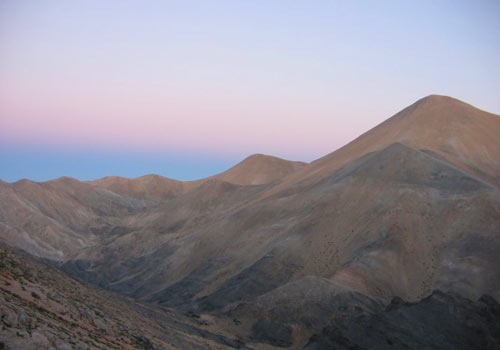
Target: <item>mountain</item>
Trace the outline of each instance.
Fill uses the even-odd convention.
[[[270,183],[277,181],[304,167],[307,163],[295,161],[288,161],[276,157],[259,154],[256,154],[248,157],[230,169],[220,174],[214,176],[216,179],[239,185],[258,185]]]
[[[485,300],[500,299],[500,257],[500,158],[500,116],[484,112],[450,97],[432,95],[416,102],[340,149],[308,164],[259,155],[251,156],[225,172],[202,180],[183,182],[152,175],[134,179],[113,177],[87,182],[66,178],[40,183],[26,181],[0,184],[0,237],[8,244],[44,258],[53,266],[80,280],[133,299],[138,303],[212,320],[214,326],[224,330],[244,343],[263,348],[281,347],[323,349],[345,340],[344,348],[362,348],[373,345],[358,342],[354,334],[343,331],[355,322],[360,331],[382,318],[381,334],[398,322],[399,311],[384,311],[397,297],[417,307],[408,312],[407,324],[401,328],[422,325],[423,316],[448,307],[460,309],[463,313],[448,315],[443,324],[451,330],[445,344],[452,344],[453,335],[468,325],[459,315],[468,314],[478,322],[481,334],[490,334],[495,345],[496,331],[488,323],[489,312],[496,313],[494,305],[484,314]],[[408,338],[389,341],[411,348],[420,335],[417,331]],[[467,337],[467,348],[483,344]],[[371,342],[383,341],[375,333]],[[407,313],[405,303],[400,312]]]
[[[329,154],[313,162],[308,166],[287,179],[283,184],[272,191],[275,192],[292,183],[316,180],[340,168],[370,152],[382,149],[391,144],[398,142],[419,150],[428,150],[455,166],[498,187],[500,183],[500,144],[498,140],[497,132],[500,128],[500,119],[497,115],[485,112],[459,100],[447,96],[431,95],[416,102],[336,151]]]
[[[128,197],[139,198],[168,199],[176,196],[184,192],[184,184],[183,182],[156,175],[147,175],[133,179],[116,176],[110,176],[88,182],[98,187],[107,189],[117,194],[123,195]]]
[[[104,234],[106,240],[123,231],[129,231],[138,217],[143,217],[145,212],[151,211],[176,197],[186,194],[194,203],[198,200],[187,193],[197,190],[198,195],[205,191],[211,192],[215,199],[219,190],[224,191],[224,184],[252,182],[257,183],[273,182],[299,168],[305,163],[288,161],[279,158],[261,155],[255,155],[249,157],[234,167],[227,171],[209,178],[187,182],[178,181],[156,175],[148,175],[133,179],[112,176],[92,181],[84,182],[66,177],[40,183],[27,180],[21,180],[11,184],[4,182],[0,183],[0,193],[2,200],[0,204],[0,223],[2,227],[2,239],[13,246],[20,247],[37,256],[58,260],[69,259],[85,248],[99,246]],[[218,191],[214,186],[215,182],[223,185]],[[205,182],[213,185],[204,186]]]
[[[111,176],[88,182],[98,187],[107,189],[117,194],[135,198],[158,199],[167,199],[172,198],[195,189],[206,181],[214,179],[238,185],[260,185],[274,182],[290,174],[306,165],[304,162],[290,161],[276,157],[259,154],[255,154],[248,157],[233,167],[219,174],[204,179],[193,181],[180,181],[171,179],[157,175],[147,175],[132,179],[115,176]]]
[[[66,259],[72,256],[85,247],[96,245],[98,232],[103,224],[102,217],[105,212],[110,218],[120,217],[131,211],[140,211],[143,205],[138,199],[124,198],[109,192],[69,178],[61,178],[50,182],[38,183],[27,180],[21,180],[11,184],[4,183],[0,185],[0,219],[2,230],[2,240],[14,246],[23,248],[31,254],[56,260]]]

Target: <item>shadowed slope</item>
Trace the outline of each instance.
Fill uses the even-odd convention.
[[[0,244],[0,318],[2,325],[0,332],[0,348],[5,349],[48,350],[55,349],[100,349],[104,350],[163,349],[167,350],[188,349],[199,350],[215,348],[220,349],[248,349],[241,343],[225,336],[224,332],[214,333],[183,315],[141,304],[129,299],[78,282],[61,272],[34,260],[25,254],[9,250]]]
[[[432,295],[416,303],[404,303],[401,299],[397,298],[385,309],[369,315],[358,315],[354,317],[340,314],[332,320],[330,325],[321,332],[312,337],[304,350],[330,350],[373,349],[386,350],[397,349],[420,350],[432,350],[436,349],[449,350],[461,349],[465,350],[486,349],[498,349],[500,345],[500,334],[498,327],[500,320],[500,305],[492,298],[486,295],[475,301],[469,300],[456,295],[435,291]]]

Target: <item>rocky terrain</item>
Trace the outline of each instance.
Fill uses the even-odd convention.
[[[201,323],[187,316],[160,308],[154,308],[114,294],[85,285],[21,252],[0,246],[0,315],[1,319],[0,344],[1,349],[31,349],[35,350],[54,349],[60,350],[73,349],[221,349],[247,348],[239,340],[224,336],[224,332],[219,330],[218,335],[209,331],[209,320]]]
[[[324,328],[320,334],[314,335],[304,349],[308,350],[337,349],[473,349],[500,349],[500,304],[494,299],[485,295],[475,302],[463,298],[457,295],[444,293],[437,291],[417,303],[408,303],[397,297],[384,309],[368,315],[340,315],[332,320],[328,326]]]
[[[250,156],[224,173],[196,181],[183,182],[154,175],[133,179],[110,177],[84,183],[67,177],[41,183],[24,180],[13,183],[0,182],[0,238],[6,245],[5,256],[38,264],[36,268],[82,286],[82,298],[89,293],[111,306],[102,314],[117,319],[138,320],[153,325],[118,338],[115,324],[109,329],[114,341],[134,346],[134,336],[140,334],[156,348],[195,348],[225,347],[312,349],[433,348],[498,348],[498,303],[500,299],[500,142],[500,117],[449,97],[432,95],[416,102],[337,151],[308,164],[261,155]],[[121,301],[133,305],[128,316],[119,315]],[[43,261],[44,265],[26,255],[13,252],[10,248],[20,249]],[[10,310],[18,310],[29,304],[12,304],[12,297],[8,303]],[[177,324],[177,328],[156,328],[159,319],[162,325]],[[80,337],[69,346],[75,347],[88,338]],[[2,287],[32,302],[31,298]],[[52,346],[57,345],[50,336],[46,337]],[[59,291],[61,298],[72,293]],[[12,338],[12,331],[1,336]],[[444,334],[435,331],[443,326]]]

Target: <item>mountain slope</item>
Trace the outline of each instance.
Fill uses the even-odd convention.
[[[2,349],[27,349],[40,350],[61,349],[161,349],[169,350],[182,349],[205,349],[212,348],[223,349],[246,348],[243,344],[220,333],[213,333],[204,326],[182,315],[144,305],[108,292],[84,285],[72,279],[63,273],[32,259],[25,254],[9,250],[0,244],[0,314],[2,327],[0,331],[0,345]]]
[[[215,293],[200,301],[205,304],[219,307],[242,298],[253,298],[303,275],[314,275],[327,277],[361,292],[387,299],[397,295],[415,301],[438,286],[461,292],[470,297],[475,297],[484,292],[500,297],[500,279],[485,272],[500,266],[493,247],[499,247],[498,223],[500,218],[500,192],[493,187],[432,156],[400,144],[394,144],[381,151],[375,152],[325,177],[318,184],[297,186],[244,209],[246,217],[255,217],[250,231],[244,227],[249,223],[240,219],[240,215],[233,215],[218,232],[233,233],[228,252],[232,251],[244,241],[247,254],[257,251],[262,255],[251,264],[220,285]],[[250,240],[248,236],[260,237],[261,233],[267,237],[268,244],[264,246],[262,240]],[[271,221],[278,231],[268,230]],[[206,238],[213,243],[216,237]],[[472,240],[477,242],[473,250]]]
[[[34,255],[59,260],[65,260],[88,248],[102,245],[102,240],[109,240],[125,232],[133,232],[138,225],[147,225],[160,215],[155,208],[163,205],[162,203],[184,195],[194,204],[197,200],[188,194],[194,191],[203,196],[204,191],[208,193],[222,193],[227,186],[221,184],[261,184],[275,181],[299,168],[305,163],[288,161],[274,157],[254,154],[227,171],[209,178],[188,182],[174,180],[156,175],[148,175],[133,179],[112,176],[92,181],[84,182],[66,177],[40,183],[27,180],[22,180],[11,184],[0,182],[0,220],[2,240],[14,246],[25,249]],[[187,219],[189,210],[177,217],[176,222]],[[150,218],[144,219],[145,212],[153,212]],[[166,229],[174,227],[175,223],[169,223]],[[204,186],[205,182],[211,185]]]
[[[61,178],[56,180],[40,183],[24,180],[9,184],[0,184],[0,219],[2,231],[2,239],[15,246],[20,247],[35,255],[55,259],[67,259],[80,250],[96,243],[97,236],[129,214],[139,212],[144,209],[145,205],[142,201],[132,198],[124,198],[113,193],[70,178]]]
[[[360,315],[353,317],[342,315],[331,321],[330,325],[312,337],[304,349],[308,350],[351,349],[398,349],[425,350],[441,349],[445,350],[464,349],[498,349],[500,345],[500,333],[497,328],[500,321],[500,305],[492,297],[484,296],[476,301],[467,300],[456,295],[436,291],[430,296],[417,303],[405,303],[400,299],[394,299],[390,305],[384,310],[379,311],[368,316]]]
[[[104,188],[118,194],[130,197],[137,198],[168,199],[176,196],[184,192],[184,186],[183,182],[156,175],[147,175],[133,179],[116,176],[110,176],[88,182],[96,186]]]
[[[201,181],[190,191],[136,210],[131,197],[114,195],[123,208],[108,205],[105,212],[91,220],[104,223],[106,228],[92,246],[86,246],[64,267],[73,273],[127,294],[172,305],[197,300],[207,307],[220,307],[243,298],[254,298],[284,284],[307,275],[325,276],[364,293],[387,299],[397,295],[412,300],[418,299],[439,285],[475,297],[482,292],[499,296],[495,277],[487,282],[486,274],[477,274],[473,281],[467,281],[473,268],[488,271],[499,263],[486,247],[497,247],[498,191],[489,180],[457,162],[456,154],[463,148],[454,148],[452,153],[443,154],[443,145],[466,145],[474,141],[489,150],[495,150],[500,141],[487,135],[500,130],[496,122],[497,117],[447,97],[431,96],[412,105],[343,148],[295,171],[281,181],[257,186],[241,186],[215,179]],[[279,169],[293,169],[289,162],[259,155],[251,157],[217,177],[246,183],[256,181],[247,175],[277,174]],[[487,157],[491,153],[477,153],[472,148],[459,154],[470,164],[491,164],[490,174],[495,168],[495,160]],[[480,243],[472,258],[448,271],[444,266],[451,266],[466,256],[473,232]],[[75,192],[71,196],[93,208],[98,204],[86,193]],[[477,135],[485,125],[490,126],[483,139]],[[404,139],[404,143],[385,144],[394,138]],[[57,190],[71,181],[58,181]],[[424,152],[409,146],[415,142]],[[467,125],[474,119],[479,126]],[[100,195],[115,193],[103,191]]]
[[[494,187],[425,152],[415,150],[402,144],[394,144],[381,151],[374,152],[325,177],[317,184],[299,185],[255,203],[262,188],[230,185],[206,184],[190,196],[181,196],[167,206],[158,208],[156,219],[141,228],[103,245],[100,250],[92,249],[79,255],[78,260],[65,265],[66,270],[92,281],[100,275],[99,282],[123,293],[172,306],[194,303],[207,310],[214,310],[241,300],[252,300],[288,282],[310,275],[325,277],[351,289],[387,300],[395,296],[415,301],[437,288],[459,292],[471,298],[487,293],[499,297],[500,279],[487,273],[500,266],[495,250],[500,247],[498,228],[500,213],[500,194]],[[153,216],[151,212],[144,218],[150,221]]]

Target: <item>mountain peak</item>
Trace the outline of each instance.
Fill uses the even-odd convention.
[[[479,110],[479,109],[467,103],[455,98],[449,96],[443,95],[432,94],[427,96],[416,101],[415,103],[408,107],[409,109],[422,108],[428,108],[453,109],[464,109],[468,111],[471,110]]]
[[[261,154],[253,154],[223,173],[214,176],[214,178],[235,184],[242,185],[257,185],[274,182],[292,173],[306,165],[306,163],[297,161],[291,161],[272,156]]]
[[[417,101],[341,148],[313,162],[305,168],[289,177],[283,184],[273,189],[268,193],[274,193],[291,184],[306,180],[315,181],[337,170],[367,153],[380,150],[394,143],[400,143],[418,150],[425,149],[433,152],[461,170],[466,171],[486,182],[495,186],[500,186],[500,163],[498,159],[500,152],[500,144],[498,136],[500,132],[500,116],[479,109],[469,104],[448,96],[438,95],[429,95]]]
[[[427,96],[422,98],[415,103],[438,103],[455,102],[464,103],[464,102],[452,97],[445,95],[433,94],[431,94]]]
[[[255,153],[257,154],[253,154],[245,158],[242,162],[252,160],[259,160],[263,161],[270,160],[281,160],[279,161],[285,160],[271,155],[268,155],[260,153]]]
[[[157,179],[167,179],[167,178],[160,175],[154,174],[148,174],[135,178],[138,179],[152,179],[150,180]]]
[[[76,179],[71,177],[66,176],[62,176],[55,179],[47,181],[44,183],[51,184],[65,183],[68,184],[74,184],[80,182]]]
[[[415,102],[384,122],[385,123],[393,119],[410,118],[417,119],[421,121],[430,120],[440,120],[445,123],[442,127],[448,128],[450,123],[474,123],[479,119],[498,119],[498,115],[493,114],[480,109],[468,103],[452,97],[443,95],[429,95]],[[495,123],[495,120],[490,121]],[[423,127],[429,127],[425,125]]]

